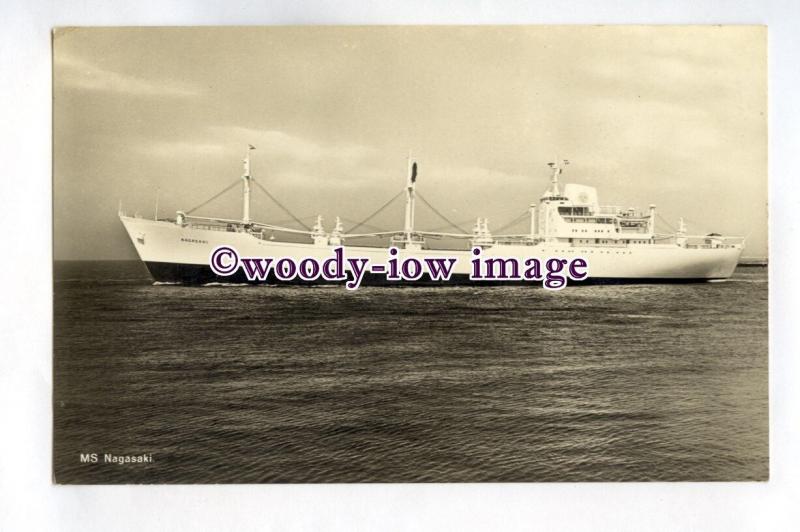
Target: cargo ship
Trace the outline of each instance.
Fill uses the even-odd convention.
[[[457,259],[447,284],[477,284],[469,277],[470,261],[476,248],[486,257],[511,258],[519,260],[582,257],[588,262],[588,277],[581,283],[602,284],[640,283],[680,283],[724,280],[732,275],[744,247],[744,238],[710,233],[703,235],[688,235],[683,219],[679,220],[677,230],[667,233],[656,232],[656,206],[651,204],[646,210],[600,205],[596,188],[578,184],[561,185],[560,178],[570,161],[557,159],[547,164],[551,169],[550,182],[543,194],[526,208],[529,230],[521,234],[492,234],[487,218],[478,218],[471,231],[447,232],[423,231],[415,228],[415,214],[418,196],[417,187],[418,165],[409,157],[404,189],[396,197],[405,197],[404,228],[392,231],[355,232],[363,223],[345,230],[339,217],[328,232],[320,215],[312,227],[305,226],[296,216],[291,217],[304,228],[287,227],[255,221],[251,217],[251,193],[255,185],[286,210],[250,172],[252,146],[247,146],[242,176],[222,192],[242,183],[242,219],[193,216],[197,209],[177,211],[174,218],[154,219],[125,215],[120,204],[119,217],[138,255],[156,282],[197,285],[220,283],[251,283],[242,270],[227,276],[216,275],[209,263],[210,253],[219,246],[233,246],[242,256],[263,257],[289,257],[299,261],[310,256],[322,260],[330,256],[333,248],[343,246],[348,254],[368,258],[375,263],[386,263],[389,248],[396,247],[400,258],[452,257]],[[458,239],[464,242],[464,249],[435,249],[427,241],[441,238]],[[388,284],[384,275],[367,275],[361,285]],[[384,246],[354,244],[368,238],[389,240]],[[444,284],[424,276],[410,284]],[[285,282],[271,275],[260,282],[280,285]],[[315,284],[299,280],[297,284]]]

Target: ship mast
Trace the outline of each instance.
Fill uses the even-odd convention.
[[[569,160],[559,160],[557,156],[553,162],[547,163],[553,171],[551,178],[551,187],[543,193],[540,199],[539,220],[538,227],[535,227],[533,220],[535,213],[533,206],[531,206],[530,213],[532,219],[531,224],[531,235],[534,234],[534,229],[538,229],[535,237],[531,236],[531,238],[541,238],[549,241],[553,238],[552,235],[553,230],[550,213],[554,206],[551,206],[551,201],[558,201],[562,200],[558,184],[558,177],[563,172],[563,167],[569,164]]]
[[[414,231],[415,199],[415,187],[417,172],[417,166],[416,162],[412,162],[411,156],[409,153],[408,162],[408,179],[406,191],[406,197],[405,220],[404,229],[406,244],[407,245],[412,242],[412,235]]]
[[[243,173],[242,177],[243,183],[243,211],[242,222],[246,224],[250,224],[250,182],[251,178],[250,161],[250,151],[255,149],[255,147],[248,144],[248,146],[245,157],[243,161]]]
[[[536,230],[536,204],[532,202],[529,206],[529,238],[532,240],[537,238]]]
[[[553,162],[547,164],[553,169],[553,173],[551,177],[551,190],[549,191],[549,195],[554,196],[560,196],[560,193],[558,185],[558,176],[563,172],[563,168],[561,164],[563,161],[563,165],[568,165],[569,161],[567,160],[559,161],[558,157],[556,157]]]

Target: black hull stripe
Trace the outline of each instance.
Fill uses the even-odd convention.
[[[292,281],[280,281],[271,274],[266,281],[259,282],[249,281],[241,270],[228,277],[217,276],[208,265],[198,265],[156,262],[144,262],[155,281],[160,282],[190,285],[202,285],[212,283],[238,284],[299,285],[343,284],[343,282],[309,281],[296,280]],[[412,282],[395,282],[386,280],[385,275],[367,273],[362,280],[362,286],[505,286],[524,285],[541,287],[541,281],[480,281],[470,280],[467,274],[454,274],[449,282],[433,281],[427,276]],[[631,284],[681,284],[706,282],[714,279],[698,278],[674,279],[670,278],[590,278],[579,282],[569,280],[567,285],[608,285]]]

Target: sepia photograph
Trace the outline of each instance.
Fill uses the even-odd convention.
[[[438,26],[60,27],[52,30],[53,484],[238,484],[647,482],[769,481],[770,475],[768,280],[767,27],[755,25],[545,25]]]

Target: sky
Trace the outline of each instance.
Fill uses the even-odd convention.
[[[645,209],[652,203],[673,228],[682,215],[691,234],[718,233],[748,237],[744,257],[767,257],[767,69],[766,28],[759,26],[650,26],[290,27],[204,28],[61,28],[53,36],[54,259],[134,259],[136,254],[116,215],[121,200],[125,213],[153,217],[158,196],[160,218],[198,205],[239,178],[247,144],[257,147],[251,154],[253,177],[307,224],[320,213],[328,230],[339,215],[347,228],[364,219],[404,187],[409,152],[419,165],[417,191],[449,219],[469,230],[477,216],[490,218],[490,229],[498,230],[524,213],[549,185],[549,163],[556,157],[571,161],[560,180],[598,187],[600,203]],[[283,211],[257,189],[253,191],[253,220],[298,227]],[[241,190],[238,186],[194,214],[241,218]],[[403,203],[397,200],[363,230],[402,228]],[[417,229],[453,231],[424,205],[418,204]],[[527,232],[527,219],[504,232]],[[657,232],[671,231],[660,221]]]

